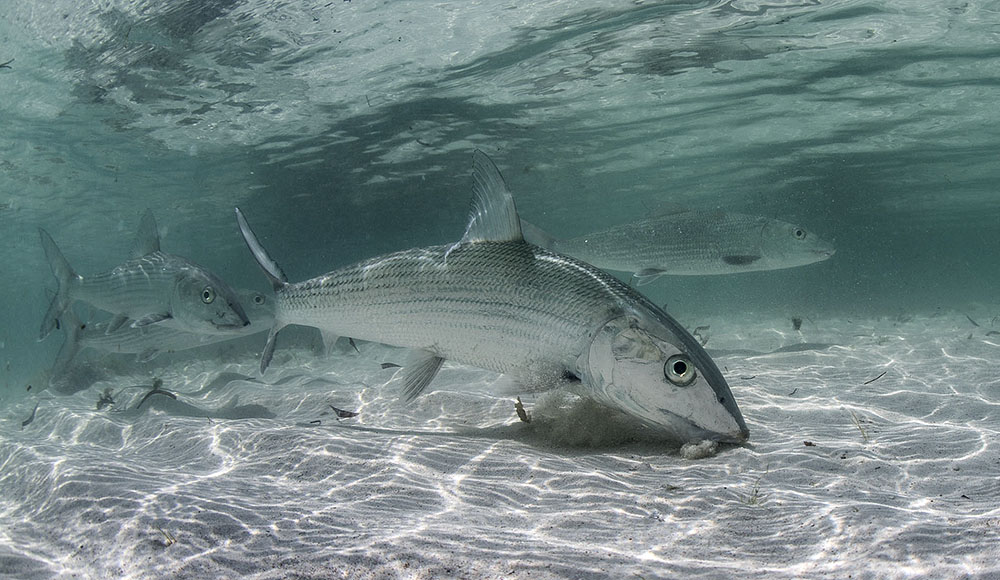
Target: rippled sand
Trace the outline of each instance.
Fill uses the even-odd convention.
[[[724,448],[707,459],[687,460],[668,444],[647,438],[623,418],[559,394],[520,394],[534,421],[519,422],[505,379],[471,368],[447,365],[429,392],[408,407],[397,403],[393,369],[380,369],[380,362],[404,362],[398,350],[360,343],[361,354],[342,346],[330,357],[318,358],[306,349],[279,346],[273,372],[257,380],[250,355],[227,364],[191,359],[99,381],[70,397],[43,393],[6,413],[0,428],[0,576],[22,578],[512,578],[849,578],[1000,578],[1000,339],[984,309],[975,328],[963,313],[876,320],[804,320],[799,332],[786,320],[696,320],[729,380],[752,433],[751,444]],[[178,399],[154,394],[135,410],[147,389],[123,386],[150,384],[153,372]],[[96,409],[98,396],[110,386],[116,394],[114,408]],[[360,413],[338,420],[330,406]],[[21,428],[37,401],[36,418]]]

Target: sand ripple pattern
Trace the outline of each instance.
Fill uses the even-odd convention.
[[[288,348],[265,378],[255,378],[253,359],[224,364],[205,361],[174,362],[156,371],[185,407],[159,395],[134,410],[145,391],[121,387],[151,382],[149,376],[118,376],[68,397],[39,396],[35,421],[21,428],[35,401],[10,410],[0,426],[0,576],[15,578],[617,578],[945,578],[994,578],[1000,576],[1000,337],[954,313],[930,318],[806,321],[798,332],[783,320],[697,321],[711,326],[710,340],[752,431],[752,445],[726,448],[708,459],[691,460],[599,409],[558,394],[521,394],[535,421],[519,423],[503,378],[475,369],[447,365],[431,391],[408,407],[397,403],[398,386],[379,362],[401,360],[399,351],[361,343],[361,354],[342,349],[328,358]],[[120,391],[114,409],[95,410],[96,398],[108,386]],[[357,418],[337,419],[329,405],[360,412]]]

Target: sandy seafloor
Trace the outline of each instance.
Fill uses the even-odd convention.
[[[5,412],[0,430],[0,576],[13,578],[1000,578],[1000,336],[994,309],[875,319],[806,319],[797,333],[786,319],[755,317],[686,321],[711,326],[705,334],[751,428],[752,442],[702,459],[684,459],[673,446],[638,435],[623,419],[556,393],[521,395],[534,421],[519,422],[510,394],[494,395],[505,382],[492,373],[448,364],[429,392],[408,407],[397,402],[393,371],[378,364],[400,359],[400,351],[362,342],[359,354],[342,344],[325,358],[293,340],[280,344],[273,369],[260,381],[252,351],[210,360],[192,356],[156,361],[139,371],[109,376],[68,397],[44,392]],[[154,374],[186,404],[219,411],[212,420],[157,394],[136,412],[143,388],[119,390],[114,409],[95,410],[102,390],[149,383]],[[359,412],[359,417],[337,420],[328,405]],[[778,348],[802,343],[805,349],[758,355]],[[35,420],[22,428],[36,401]],[[239,412],[256,418],[227,419]]]

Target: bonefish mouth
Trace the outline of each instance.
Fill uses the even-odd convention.
[[[736,434],[722,434],[713,439],[721,443],[741,444],[746,442],[749,438],[749,429],[745,429]]]
[[[246,320],[235,323],[225,323],[216,321],[212,321],[213,326],[218,329],[227,330],[237,330],[245,327],[251,324],[249,320]]]
[[[718,430],[710,429],[667,409],[659,408],[661,415],[658,421],[637,413],[625,412],[637,418],[648,428],[665,434],[672,439],[685,442],[708,440],[720,443],[733,444],[741,444],[746,443],[750,436],[749,430],[743,423],[742,419],[737,420],[738,424],[731,427],[722,427]],[[732,429],[727,431],[723,429]]]
[[[749,438],[749,430],[744,428],[739,431],[726,433],[722,433],[705,430],[700,438],[722,443],[731,444],[741,444],[746,443]]]

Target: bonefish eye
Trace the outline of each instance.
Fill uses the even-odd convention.
[[[211,286],[206,286],[202,291],[201,296],[202,302],[206,304],[210,304],[214,301],[216,294],[214,290]]]
[[[692,383],[696,376],[695,368],[686,356],[678,354],[669,357],[664,366],[664,375],[670,382],[678,386],[686,386]]]
[[[262,294],[258,294],[254,295],[253,300],[254,304],[259,305],[263,305],[265,302],[265,298]]]
[[[793,234],[795,238],[800,240],[805,238],[806,237],[806,233],[804,229],[800,228],[795,228],[793,232]]]

